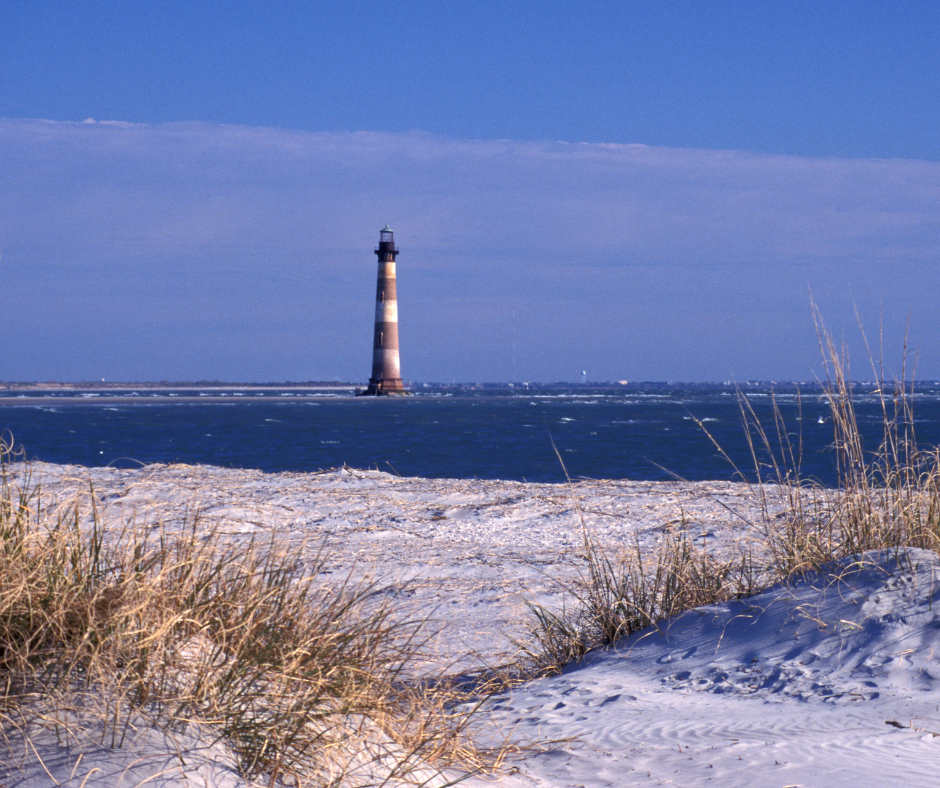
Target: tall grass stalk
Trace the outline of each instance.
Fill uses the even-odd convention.
[[[846,346],[837,343],[813,307],[825,373],[822,391],[833,433],[832,447],[838,482],[834,489],[800,477],[799,466],[775,460],[771,478],[786,500],[785,512],[773,516],[767,508],[766,485],[760,485],[764,508],[765,547],[775,576],[782,579],[872,550],[898,550],[909,547],[940,551],[940,448],[918,449],[914,416],[915,390],[906,339],[903,348],[900,375],[893,381],[885,379],[883,352],[876,361],[864,331],[862,335],[868,354],[869,365],[878,383],[873,390],[862,389],[852,382]],[[757,458],[775,455],[746,398],[742,397],[742,407],[752,447],[755,472],[760,479],[763,468]],[[881,415],[879,435],[868,443],[856,415],[856,398],[859,391],[876,398]],[[779,408],[774,408],[776,423],[783,424]]]
[[[817,313],[817,327],[826,370],[824,393],[833,427],[833,444],[840,483],[835,491],[810,485],[810,495],[791,496],[795,503],[787,528],[781,533],[769,534],[782,573],[797,572],[870,550],[897,549],[912,547],[940,551],[940,448],[921,449],[917,446],[914,415],[915,393],[908,349],[905,340],[900,375],[894,381],[886,380],[882,360],[875,360],[863,331],[871,368],[879,385],[870,393],[877,398],[882,417],[880,435],[875,445],[867,445],[855,411],[856,386],[851,382],[847,352],[824,327]]]

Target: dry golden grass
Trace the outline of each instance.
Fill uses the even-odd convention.
[[[800,476],[801,442],[790,433],[779,408],[775,407],[773,425],[762,425],[746,396],[740,395],[740,415],[751,449],[752,473],[733,468],[742,479],[751,478],[763,512],[763,540],[732,555],[719,556],[693,541],[683,528],[669,533],[655,554],[645,557],[639,547],[614,552],[597,544],[582,526],[585,568],[579,582],[565,587],[573,601],[572,608],[558,613],[531,604],[532,623],[529,639],[520,646],[532,674],[553,673],[595,648],[605,646],[634,631],[661,624],[680,613],[696,607],[749,596],[808,571],[824,571],[838,561],[870,551],[922,548],[940,553],[940,448],[919,451],[915,438],[913,408],[915,393],[907,375],[907,348],[899,380],[892,384],[884,383],[875,391],[882,413],[882,434],[876,446],[866,446],[855,414],[854,393],[845,352],[825,329],[817,314],[817,326],[826,373],[824,394],[831,418],[839,485],[831,490]],[[700,421],[699,426],[730,463],[730,459]],[[872,362],[877,379],[883,380],[883,366]]]
[[[410,668],[422,645],[422,623],[396,620],[389,606],[375,606],[369,584],[325,585],[317,579],[324,560],[301,567],[274,542],[227,546],[217,535],[201,533],[197,522],[184,534],[102,522],[94,509],[86,519],[78,506],[48,515],[26,465],[18,464],[15,481],[9,464],[15,458],[9,440],[0,443],[0,716],[7,731],[28,728],[31,717],[55,718],[57,711],[80,709],[101,725],[103,745],[121,747],[132,720],[174,732],[197,726],[233,750],[245,776],[273,781],[280,775],[292,775],[304,785],[379,786],[392,779],[421,784],[429,766],[479,768],[500,754],[478,751],[467,732],[474,711],[466,696],[445,680],[416,682]]]
[[[833,449],[837,463],[839,486],[830,490],[792,475],[787,480],[789,511],[782,523],[765,516],[768,547],[776,575],[784,578],[871,550],[895,550],[912,547],[940,552],[940,448],[920,449],[917,444],[914,423],[915,390],[908,376],[908,353],[904,348],[900,377],[894,382],[884,380],[883,365],[870,359],[872,370],[880,384],[874,392],[882,414],[881,433],[876,445],[867,445],[856,417],[854,395],[845,349],[838,346],[816,317],[826,372],[825,397],[833,427]]]
[[[766,573],[748,552],[721,559],[701,544],[696,544],[683,527],[667,535],[655,553],[645,556],[639,545],[612,555],[588,534],[584,534],[585,569],[577,583],[563,585],[573,601],[572,609],[556,613],[530,602],[528,606],[533,620],[528,640],[518,642],[526,673],[530,675],[554,674],[567,664],[578,661],[591,650],[611,645],[626,635],[661,623],[686,610],[705,605],[750,596],[764,588],[767,581]]]

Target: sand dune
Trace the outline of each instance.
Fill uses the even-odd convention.
[[[501,721],[521,737],[577,740],[529,757],[520,766],[520,774],[502,779],[500,786],[623,786],[627,785],[734,786],[936,786],[940,752],[940,568],[935,554],[909,550],[898,555],[866,554],[858,565],[838,567],[839,579],[816,574],[790,586],[776,588],[749,599],[690,611],[656,631],[638,632],[613,649],[597,653],[560,676],[531,683],[493,702]]]
[[[744,600],[692,611],[657,629],[635,634],[613,649],[595,653],[558,676],[531,682],[488,701],[496,731],[520,741],[556,741],[528,752],[499,775],[469,778],[465,785],[534,786],[833,786],[936,785],[940,763],[940,622],[937,618],[940,566],[935,555],[912,550],[898,555],[867,555],[858,563]],[[344,470],[315,474],[276,474],[187,466],[151,466],[132,471],[39,465],[33,472],[51,506],[64,503],[92,482],[105,516],[178,527],[199,510],[201,527],[219,529],[234,541],[271,530],[298,550],[298,561],[322,548],[330,552],[330,572],[382,577],[382,591],[407,613],[427,612],[442,625],[430,663],[502,662],[512,657],[511,639],[523,635],[526,599],[558,607],[564,596],[556,580],[572,581],[580,569],[580,528],[586,527],[609,548],[637,543],[650,550],[669,526],[683,520],[693,533],[719,549],[756,536],[759,509],[746,486],[720,483],[581,482],[573,485],[530,485],[511,482],[402,479],[381,473]],[[139,742],[122,750],[65,748],[48,738],[36,738],[44,762],[58,764],[50,777],[16,741],[17,767],[0,778],[0,786],[30,788],[59,784],[102,788],[113,785],[239,786],[222,750],[160,775],[141,759],[158,757],[163,744],[144,731]]]

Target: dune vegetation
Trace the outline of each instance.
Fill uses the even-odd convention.
[[[530,639],[520,641],[531,674],[552,674],[596,648],[608,646],[627,634],[660,624],[691,608],[747,597],[806,573],[863,561],[865,552],[921,548],[940,553],[940,448],[919,449],[915,437],[913,375],[908,376],[906,347],[900,375],[894,382],[884,381],[884,367],[869,354],[872,370],[881,385],[874,391],[882,413],[880,442],[867,446],[855,414],[853,385],[845,349],[837,344],[816,316],[826,376],[824,394],[833,430],[832,449],[838,469],[839,484],[835,489],[801,477],[799,428],[794,432],[776,407],[773,425],[762,424],[744,393],[739,395],[741,421],[751,448],[752,468],[733,468],[737,477],[752,484],[762,506],[761,539],[728,553],[713,550],[680,527],[667,532],[655,554],[644,554],[639,545],[617,549],[600,543],[582,526],[583,571],[578,582],[565,584],[572,604],[560,613],[532,603]],[[699,425],[723,455],[723,450],[700,421]]]
[[[31,482],[29,466],[18,461],[9,440],[0,444],[0,717],[7,742],[29,738],[31,731],[53,729],[65,743],[92,719],[102,746],[120,748],[130,731],[142,725],[223,744],[234,756],[242,775],[268,784],[347,785],[421,784],[441,767],[457,766],[474,771],[500,757],[476,749],[466,732],[475,708],[459,690],[443,677],[418,676],[411,666],[420,658],[424,635],[423,622],[398,620],[389,605],[376,602],[369,582],[326,583],[318,576],[327,558],[303,566],[272,542],[235,545],[201,529],[197,517],[185,533],[128,523],[102,522],[91,494],[91,511],[82,511],[79,503],[52,513],[44,511],[41,490]]]

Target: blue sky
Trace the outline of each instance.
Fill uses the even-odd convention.
[[[820,373],[810,295],[836,334],[847,339],[856,378],[871,378],[856,323],[857,310],[875,345],[882,319],[886,359],[896,367],[908,319],[920,377],[940,378],[940,47],[940,4],[924,2],[318,3],[8,3],[0,7],[0,301],[6,339],[0,346],[0,380],[95,379],[364,380],[369,374],[377,232],[387,221],[397,231],[403,376],[413,380],[579,380],[683,380],[810,379]]]

